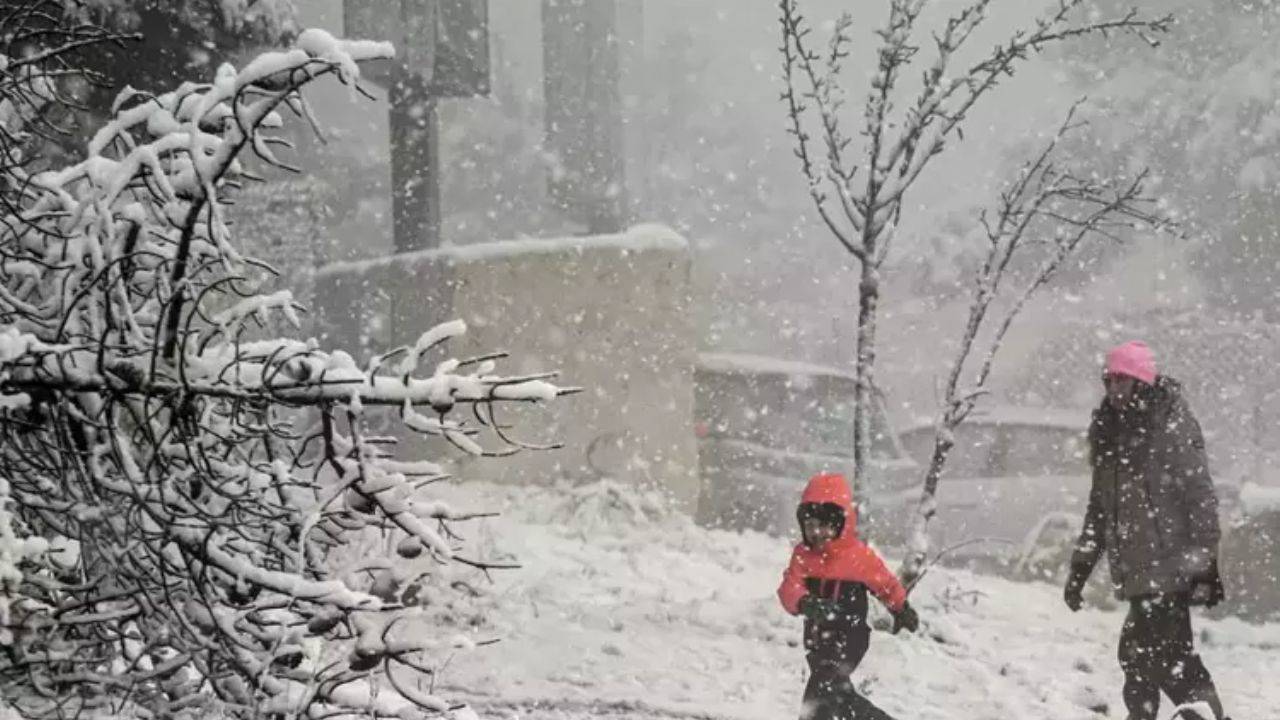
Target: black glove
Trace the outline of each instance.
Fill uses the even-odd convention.
[[[897,634],[903,629],[913,633],[917,631],[919,627],[919,617],[913,607],[906,603],[900,611],[894,615],[894,621],[892,630],[893,634]]]
[[[835,601],[822,598],[812,595],[806,595],[800,600],[799,607],[800,613],[809,620],[815,622],[820,622],[828,620],[835,612]]]
[[[1083,605],[1083,589],[1087,581],[1088,573],[1082,566],[1073,566],[1064,589],[1063,598],[1065,603],[1072,612],[1078,612]]]
[[[1189,604],[1196,606],[1203,606],[1209,608],[1213,608],[1225,599],[1225,589],[1215,561],[1209,572],[1193,580],[1189,597]]]
[[[1189,604],[1194,605],[1211,607],[1215,604],[1214,597],[1214,589],[1211,583],[1205,581],[1201,581],[1193,584],[1189,600]]]

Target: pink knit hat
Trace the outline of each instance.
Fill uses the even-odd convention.
[[[1150,385],[1155,383],[1157,372],[1154,354],[1146,344],[1140,341],[1130,341],[1114,348],[1107,353],[1105,371],[1107,375],[1119,375],[1131,377]]]

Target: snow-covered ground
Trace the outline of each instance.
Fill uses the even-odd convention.
[[[474,630],[475,640],[502,638],[500,642],[454,658],[438,677],[437,689],[450,698],[468,700],[487,718],[794,718],[804,679],[803,654],[797,647],[801,622],[780,610],[773,593],[789,550],[786,542],[761,535],[705,531],[650,499],[605,483],[573,491],[469,484],[445,490],[457,506],[503,513],[467,527],[471,546],[489,558],[517,557],[524,567],[495,573],[478,601],[486,619]],[[919,636],[874,634],[871,651],[854,679],[876,703],[899,718],[979,720],[1018,718],[1088,719],[1124,717],[1114,646],[1122,619],[1121,611],[1066,611],[1058,588],[935,568],[912,596],[924,623]],[[1234,718],[1274,718],[1280,705],[1280,687],[1267,680],[1280,675],[1280,625],[1259,626],[1197,618],[1201,649]]]

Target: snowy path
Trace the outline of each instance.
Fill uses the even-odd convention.
[[[475,638],[501,637],[502,642],[456,658],[440,676],[445,694],[471,700],[484,717],[558,720],[694,718],[771,719],[795,717],[804,677],[802,653],[796,648],[800,623],[779,610],[772,593],[789,548],[784,542],[762,536],[707,532],[683,520],[636,506],[634,496],[602,492],[572,499],[562,492],[470,486],[456,497],[458,505],[504,512],[471,533],[487,554],[515,553],[525,569],[498,574],[481,604],[489,619]],[[1038,718],[1085,720],[1123,717],[1114,645],[1122,617],[1120,611],[1068,613],[1052,585],[1016,583],[962,572],[934,571],[914,595],[925,625],[919,637],[874,634],[872,649],[855,679],[875,702],[898,717],[924,720]],[[1280,625],[1252,626],[1233,620],[1213,622],[1197,618],[1202,651],[1232,714],[1238,718],[1274,718],[1280,705],[1280,688],[1268,680],[1280,675]]]
[[[703,712],[660,709],[645,702],[632,700],[616,701],[597,700],[591,701],[556,699],[501,701],[482,698],[465,698],[482,718],[520,718],[528,720],[718,720],[718,716]]]

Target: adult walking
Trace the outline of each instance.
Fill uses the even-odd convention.
[[[1131,604],[1119,641],[1119,659],[1124,675],[1123,697],[1131,720],[1155,720],[1162,690],[1176,704],[1198,708],[1184,712],[1184,717],[1225,720],[1215,685],[1194,647],[1189,608],[1195,605],[1212,606],[1223,599],[1224,593],[1216,562],[1220,534],[1215,493],[1209,472],[1202,433],[1177,381],[1158,373],[1153,353],[1144,343],[1132,341],[1108,352],[1103,379],[1106,392],[1088,430],[1093,483],[1082,530],[1063,597],[1073,612],[1082,606],[1082,590],[1100,556],[1106,552],[1116,593]]]

